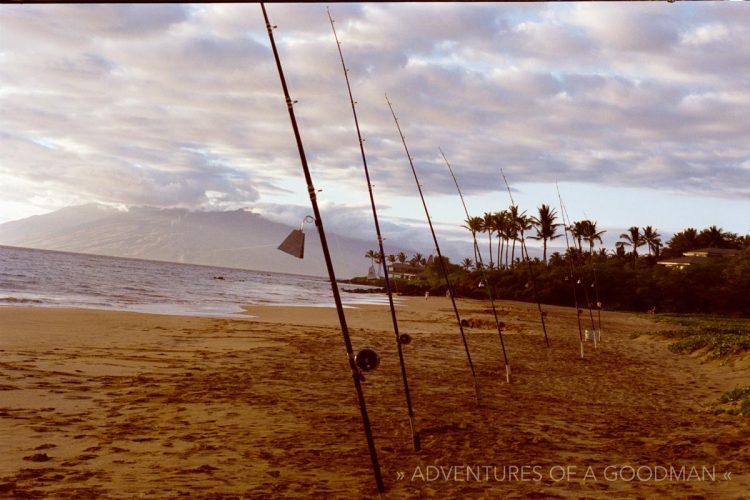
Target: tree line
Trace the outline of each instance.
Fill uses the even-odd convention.
[[[560,305],[573,305],[571,282],[584,288],[578,291],[583,303],[603,302],[605,309],[645,311],[654,309],[665,312],[695,312],[750,315],[750,236],[739,236],[714,225],[701,230],[690,227],[675,234],[664,244],[656,228],[633,226],[620,235],[614,249],[594,248],[605,232],[597,227],[597,222],[586,219],[563,224],[555,210],[543,203],[534,216],[529,216],[514,205],[505,210],[468,218],[464,226],[478,243],[474,248],[474,260],[466,256],[458,266],[445,259],[455,291],[460,296],[486,298],[486,293],[479,285],[484,271],[496,297],[502,299],[534,301]],[[403,252],[383,258],[371,250],[367,255],[376,264],[400,262],[424,266],[424,271],[417,281],[394,280],[397,291],[403,294],[445,293],[445,281],[436,260],[415,254],[410,258]],[[735,257],[712,258],[703,263],[680,269],[657,265],[657,260],[678,257],[689,251],[708,247],[740,250]],[[523,243],[527,239],[542,241],[542,258],[530,258]],[[562,237],[569,239],[564,252],[548,252],[548,243]],[[485,269],[480,269],[477,246],[484,257]],[[480,243],[477,238],[486,234],[486,242]],[[518,265],[528,260],[530,265]]]

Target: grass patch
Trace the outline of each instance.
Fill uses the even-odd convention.
[[[706,349],[708,359],[719,359],[750,351],[750,320],[715,316],[688,314],[669,314],[652,316],[649,318],[655,321],[679,325],[679,328],[670,329],[653,332],[653,334],[670,339],[677,339],[668,346],[672,352],[683,354],[689,354],[701,349]]]
[[[750,320],[724,317],[690,314],[666,314],[662,315],[648,316],[650,320],[669,324],[671,328],[652,332],[650,334],[673,340],[668,346],[673,353],[688,354],[705,348],[707,359],[720,359],[750,351]],[[750,416],[750,386],[742,388],[736,388],[721,395],[717,404],[712,411],[715,415],[724,413],[737,415]]]
[[[719,399],[719,402],[723,404],[730,404],[732,408],[728,411],[724,410],[728,413],[739,414],[745,416],[750,416],[750,386],[743,388],[736,388],[723,394]]]

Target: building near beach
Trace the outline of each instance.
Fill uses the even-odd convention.
[[[388,265],[389,276],[398,279],[405,279],[407,280],[416,279],[424,270],[423,266],[418,266],[406,263],[400,263],[396,262]]]
[[[683,256],[671,259],[660,260],[656,263],[668,267],[675,267],[681,269],[693,265],[703,264],[711,259],[732,257],[739,253],[739,250],[735,249],[709,248],[703,248],[701,249],[691,250],[683,253]]]

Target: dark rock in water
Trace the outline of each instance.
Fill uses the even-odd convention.
[[[222,276],[214,276],[213,279],[218,280],[223,280],[226,279]]]
[[[342,291],[349,293],[360,293],[364,294],[377,293],[386,293],[386,290],[383,288],[370,288],[366,289],[360,288],[356,288],[358,289],[343,289]]]

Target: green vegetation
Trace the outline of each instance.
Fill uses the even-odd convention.
[[[743,388],[736,388],[723,394],[719,399],[719,402],[723,404],[727,404],[731,405],[730,410],[722,410],[723,412],[732,413],[736,413],[745,416],[750,416],[750,386]]]
[[[680,354],[688,354],[703,349],[709,359],[720,359],[745,352],[750,350],[750,320],[737,318],[720,317],[703,315],[686,315],[668,314],[653,316],[654,321],[673,323],[679,325],[678,329],[661,330],[653,333],[661,337],[676,340],[668,346],[672,352]]]
[[[668,314],[652,316],[653,320],[677,325],[679,328],[653,332],[654,335],[676,340],[668,346],[672,352],[680,354],[688,354],[704,349],[704,354],[708,360],[725,359],[750,351],[750,320],[746,319],[690,314]],[[717,406],[713,408],[713,413],[726,413],[750,416],[750,387],[736,388],[723,394],[719,399]]]
[[[750,318],[750,236],[742,237],[713,226],[700,231],[690,228],[676,234],[664,246],[656,229],[650,226],[643,228],[634,226],[622,234],[614,252],[594,248],[595,243],[600,242],[603,231],[597,229],[597,223],[587,220],[573,222],[567,227],[556,223],[557,215],[548,205],[541,205],[538,217],[530,217],[513,205],[509,210],[469,218],[464,227],[474,234],[487,233],[489,245],[484,247],[483,253],[490,251],[485,271],[495,298],[572,306],[574,288],[581,308],[601,302],[606,310],[653,311],[661,313],[691,313],[727,315]],[[397,261],[413,265],[419,269],[416,280],[393,280],[396,291],[404,295],[443,294],[447,288],[437,259],[416,254],[410,261],[402,252]],[[476,259],[465,258],[460,266],[446,261],[450,278],[457,295],[482,299],[486,297],[486,291],[480,287],[482,272],[476,267]],[[662,258],[681,256],[685,252],[707,247],[739,250],[735,256],[708,258],[683,268],[669,267],[656,264]],[[526,239],[537,239],[543,241],[545,260],[536,258],[527,263],[524,248],[520,243],[526,233]],[[546,243],[563,235],[567,231],[571,246],[563,255],[555,251],[547,258]],[[693,345],[714,346],[712,339],[686,341],[684,349],[690,349]],[[375,252],[368,252],[367,258],[375,262],[395,262],[391,255],[384,259]],[[360,277],[353,282],[384,285],[382,279],[370,281]],[[719,350],[733,349],[734,344],[722,345]]]
[[[654,317],[657,321],[681,324],[682,329],[657,332],[660,336],[678,339],[668,347],[672,352],[684,354],[688,354],[704,348],[710,359],[724,358],[750,350],[750,321],[742,319],[699,315],[662,315]]]

